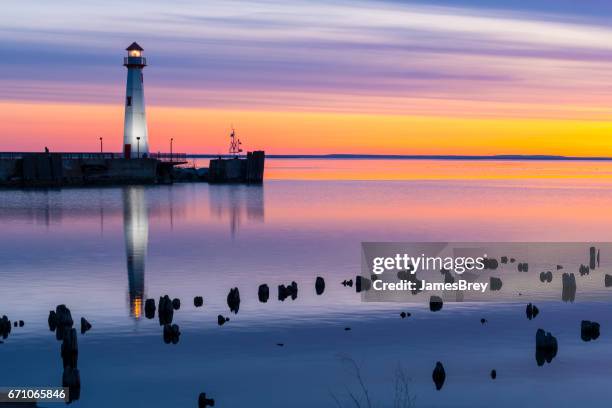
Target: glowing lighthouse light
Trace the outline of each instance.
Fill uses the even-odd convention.
[[[128,68],[126,88],[125,113],[124,128],[124,152],[132,157],[142,157],[149,154],[148,135],[145,109],[143,75],[143,69],[146,65],[146,59],[142,55],[143,48],[134,42],[127,48],[128,56],[124,58],[124,65]]]

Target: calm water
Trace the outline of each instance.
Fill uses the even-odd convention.
[[[612,163],[592,162],[449,162],[269,160],[268,180],[261,186],[210,186],[202,183],[165,186],[35,191],[0,191],[0,313],[27,322],[24,328],[16,328],[0,347],[0,385],[60,385],[62,366],[58,343],[47,327],[48,311],[65,302],[76,320],[85,315],[94,328],[79,339],[82,392],[76,407],[132,406],[195,407],[198,393],[204,391],[222,407],[335,407],[334,396],[350,407],[347,389],[359,394],[357,379],[346,358],[356,361],[376,407],[393,407],[396,373],[400,367],[409,379],[410,392],[419,407],[551,406],[606,405],[607,386],[612,379],[611,308],[605,297],[597,302],[578,297],[573,305],[552,300],[539,303],[541,314],[531,322],[524,317],[525,303],[489,304],[445,304],[443,311],[433,314],[422,304],[362,303],[358,294],[338,283],[359,273],[361,241],[612,241]],[[183,300],[174,320],[183,332],[177,345],[164,344],[159,323],[143,317],[142,301],[166,294]],[[552,363],[538,368],[534,355],[534,335],[541,326],[559,339],[560,351]],[[601,338],[590,343],[580,341],[580,322],[583,318],[601,322]],[[300,285],[299,298],[279,303],[274,297],[276,285],[294,280]],[[437,360],[444,362],[447,378],[443,389],[436,392],[430,374]],[[229,288],[239,287],[242,301],[238,315],[230,314],[225,301]],[[257,286],[268,282],[274,294],[266,305],[257,302]],[[314,294],[314,280],[319,275],[326,278],[327,288],[322,297]],[[229,315],[232,321],[218,328],[217,314]],[[204,308],[194,309],[193,296],[204,296]],[[402,320],[397,314],[410,310],[412,317]],[[491,369],[497,369],[498,380],[488,378]],[[486,317],[490,323],[481,326],[480,317]]]

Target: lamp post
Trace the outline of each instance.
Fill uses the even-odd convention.
[[[103,153],[103,137],[99,137],[100,143],[100,153]]]
[[[137,158],[140,158],[140,139],[142,138],[138,137],[137,138]]]
[[[173,159],[173,138],[171,138],[170,141],[170,160],[172,163]]]

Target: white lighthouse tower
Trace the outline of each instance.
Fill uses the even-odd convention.
[[[143,48],[134,42],[127,48],[128,56],[124,58],[124,65],[128,70],[127,76],[125,108],[124,131],[124,152],[126,156],[135,157],[142,157],[149,154],[148,135],[145,109],[143,75],[143,69],[146,65],[146,59],[142,55]]]

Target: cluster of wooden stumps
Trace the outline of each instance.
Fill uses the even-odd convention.
[[[62,342],[60,352],[63,364],[62,386],[69,389],[67,403],[78,400],[80,397],[81,388],[80,373],[78,367],[78,357],[79,351],[78,347],[77,330],[73,327],[74,323],[70,310],[64,304],[56,306],[56,309],[49,312],[48,323],[50,331],[55,332],[56,339]],[[80,330],[82,335],[91,329],[92,325],[82,316]]]

